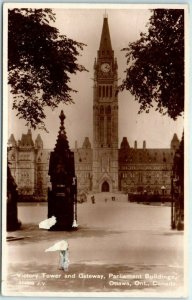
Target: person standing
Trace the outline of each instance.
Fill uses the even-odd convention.
[[[64,271],[68,271],[69,265],[69,250],[68,248],[65,250],[61,250],[60,253],[60,262],[59,269],[61,270],[63,269]]]

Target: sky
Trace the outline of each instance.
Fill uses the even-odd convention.
[[[146,24],[148,23],[151,12],[147,9],[114,9],[102,7],[101,9],[90,9],[90,5],[88,9],[62,9],[58,8],[54,9],[56,16],[56,21],[53,25],[59,29],[60,33],[79,42],[83,42],[87,45],[82,52],[78,60],[80,64],[83,64],[89,72],[80,72],[72,76],[70,86],[78,91],[78,93],[71,94],[75,104],[63,104],[53,111],[46,108],[46,127],[49,133],[42,131],[32,131],[34,140],[39,132],[44,142],[44,148],[52,149],[55,145],[60,123],[59,115],[62,108],[66,116],[65,123],[65,127],[70,147],[74,149],[75,141],[77,141],[79,147],[81,147],[85,137],[89,137],[92,144],[93,130],[93,68],[94,60],[97,56],[97,52],[99,48],[104,14],[107,13],[112,46],[118,65],[118,71],[119,85],[125,77],[126,61],[125,52],[120,50],[130,43],[139,39],[140,33],[146,31]],[[138,115],[139,105],[128,91],[119,93],[119,146],[123,137],[127,138],[132,148],[136,139],[138,148],[141,148],[145,139],[147,148],[169,148],[174,132],[181,139],[184,125],[182,116],[175,122],[167,116],[163,116],[159,113],[152,109],[149,114],[144,113]],[[28,129],[25,125],[25,121],[17,119],[15,111],[12,110],[12,95],[9,95],[8,120],[8,137],[13,132],[17,140],[21,138],[22,133],[26,133]]]

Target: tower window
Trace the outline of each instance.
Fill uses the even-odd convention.
[[[105,97],[105,86],[103,86],[103,97]]]
[[[106,97],[108,97],[108,85],[106,88]]]
[[[112,97],[112,86],[110,86],[110,97]]]
[[[101,86],[99,86],[99,97],[101,97]]]
[[[112,107],[108,106],[106,108],[106,114],[111,114],[111,108]]]
[[[103,114],[104,112],[104,107],[102,105],[100,108],[100,114]]]
[[[104,117],[100,117],[100,143],[103,144],[104,142]]]
[[[107,143],[110,144],[111,142],[111,117],[108,116],[107,119]]]

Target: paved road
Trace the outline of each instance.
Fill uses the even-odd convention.
[[[47,292],[67,293],[76,292],[80,293],[93,292],[121,292],[129,295],[137,293],[147,295],[151,293],[169,293],[173,296],[177,293],[183,294],[183,232],[170,230],[170,207],[160,206],[151,206],[126,202],[97,201],[96,204],[86,203],[78,205],[78,219],[79,227],[77,231],[65,232],[51,232],[38,229],[38,223],[46,218],[47,210],[46,205],[20,205],[18,209],[19,216],[23,224],[22,230],[7,234],[17,239],[7,242],[7,257],[8,279],[5,287],[6,293],[30,293],[37,292],[41,294]],[[69,242],[70,254],[70,265],[68,273],[58,269],[59,254],[54,252],[45,252],[43,251],[60,239],[65,239]]]

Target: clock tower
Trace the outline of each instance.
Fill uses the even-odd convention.
[[[100,45],[94,65],[94,76],[93,99],[93,183],[93,192],[114,192],[118,191],[118,107],[117,84],[117,70],[118,68],[116,59],[114,57],[114,52],[112,48],[107,17],[104,17],[102,32],[101,36]]]

